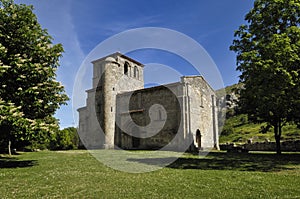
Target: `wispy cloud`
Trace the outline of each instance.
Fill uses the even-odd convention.
[[[134,28],[142,27],[147,26],[152,26],[161,22],[160,19],[161,16],[159,15],[155,15],[153,16],[146,16],[134,19],[135,20],[131,20],[125,19],[121,21],[117,21],[104,24],[104,26],[102,23],[102,29],[105,36],[111,36],[118,33]]]
[[[71,97],[76,72],[79,67],[85,56],[81,49],[79,40],[75,31],[70,10],[71,8],[71,0],[67,0],[61,1],[58,0],[46,1],[16,0],[16,3],[30,4],[34,4],[34,11],[38,18],[39,22],[43,28],[47,29],[49,34],[54,38],[53,44],[60,43],[63,45],[64,49],[63,57],[60,60],[60,66],[57,72],[57,78],[65,87],[67,94]],[[74,122],[72,116],[72,108],[70,101],[68,106],[63,106],[57,112],[55,117],[60,118],[61,122],[61,128],[69,126],[74,125]]]

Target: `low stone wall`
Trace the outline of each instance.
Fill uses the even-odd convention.
[[[240,147],[249,151],[276,151],[276,143],[274,142],[258,142],[254,143],[249,143],[242,145],[238,145],[238,147]],[[287,141],[281,142],[281,150],[284,151],[293,152],[300,151],[300,140],[295,140],[297,141]],[[229,144],[220,144],[220,149],[223,150],[230,150],[237,146],[231,143]]]

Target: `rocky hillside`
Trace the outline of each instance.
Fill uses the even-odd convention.
[[[238,106],[239,98],[240,94],[240,90],[241,90],[243,86],[240,82],[239,84],[235,84],[231,86],[229,86],[225,88],[225,92],[224,94],[224,89],[222,90],[217,91],[217,95],[219,96],[219,101],[220,103],[224,103],[222,107],[228,109],[236,109]]]

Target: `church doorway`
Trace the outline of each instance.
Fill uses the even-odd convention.
[[[199,151],[200,150],[202,146],[201,145],[201,134],[199,129],[197,129],[196,132],[196,142],[198,146]]]

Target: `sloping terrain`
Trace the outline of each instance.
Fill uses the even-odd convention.
[[[226,112],[226,120],[221,133],[220,139],[220,143],[245,143],[249,140],[252,140],[254,142],[263,142],[267,140],[270,141],[275,141],[274,137],[273,128],[266,130],[267,123],[257,124],[253,123],[249,121],[247,115],[238,113],[238,101],[239,96],[241,87],[242,89],[242,84],[235,84],[225,88],[226,94],[225,100]],[[297,127],[297,125],[288,125],[283,128],[282,141],[291,140],[300,140],[300,128]]]
[[[251,139],[254,142],[263,142],[267,140],[270,141],[275,141],[274,137],[273,128],[270,128],[267,132],[265,129],[267,123],[259,124],[255,124],[248,121],[247,116],[243,114],[239,114],[226,119],[225,124],[221,133],[220,139],[220,143],[229,143],[233,142],[238,143],[244,143]],[[291,140],[300,140],[300,129],[295,125],[288,125],[284,127],[283,126],[282,141]]]

